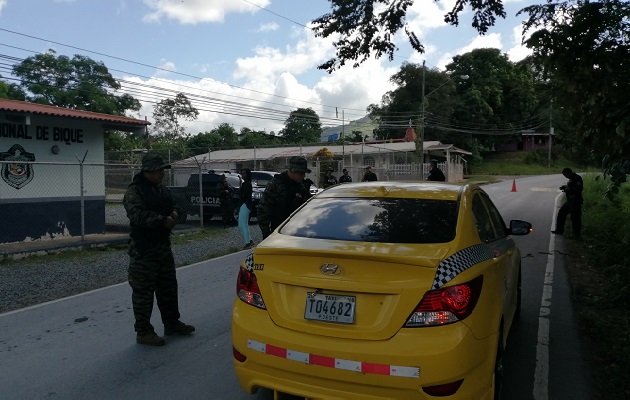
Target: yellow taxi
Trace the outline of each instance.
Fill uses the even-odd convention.
[[[513,320],[519,313],[521,293],[521,255],[511,236],[531,233],[531,223],[513,219],[507,227],[499,212],[486,193],[479,186],[426,182],[367,182],[340,185],[327,189],[314,197],[294,213],[249,255],[240,266],[232,322],[233,362],[240,385],[250,394],[261,388],[311,399],[428,399],[440,398],[475,400],[500,398],[502,355]]]

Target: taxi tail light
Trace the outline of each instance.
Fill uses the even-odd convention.
[[[480,296],[483,284],[483,276],[481,275],[476,278],[468,282],[453,286],[427,291],[421,301],[406,322],[405,327],[420,327],[444,325],[463,320],[471,314]]]
[[[438,385],[435,386],[423,387],[424,392],[431,396],[438,397],[442,397],[454,395],[463,383],[463,379],[457,381],[446,384]]]
[[[257,279],[254,273],[246,269],[241,266],[238,274],[236,287],[237,297],[246,303],[262,309],[266,309],[259,287],[257,283]]]

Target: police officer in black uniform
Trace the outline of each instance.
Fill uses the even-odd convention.
[[[556,229],[550,232],[557,234],[563,235],[566,219],[569,214],[571,215],[571,219],[574,238],[580,238],[581,234],[582,220],[581,221],[583,199],[582,195],[583,187],[583,180],[581,176],[574,172],[569,168],[564,168],[562,174],[569,180],[566,185],[561,186],[560,189],[566,194],[566,201],[559,210],[556,219]]]
[[[333,170],[332,168],[328,168],[325,175],[323,179],[323,183],[322,185],[323,189],[339,184],[335,176],[333,175],[332,174]]]

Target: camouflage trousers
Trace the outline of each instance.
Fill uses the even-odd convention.
[[[132,301],[135,320],[134,329],[140,336],[155,330],[150,321],[155,297],[160,312],[162,321],[165,326],[176,323],[180,317],[178,306],[178,289],[173,255],[170,247],[170,243],[166,243],[163,247],[146,249],[140,253],[135,242],[131,241],[129,247],[130,264],[128,270],[129,283],[132,289]]]

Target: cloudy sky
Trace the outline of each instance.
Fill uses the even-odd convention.
[[[0,0],[0,75],[10,77],[10,65],[18,60],[52,49],[60,55],[80,54],[104,63],[127,91],[144,103],[140,112],[131,116],[150,119],[155,101],[184,92],[200,111],[199,120],[186,124],[190,133],[208,131],[223,123],[229,123],[239,130],[244,127],[256,130],[279,131],[290,112],[298,107],[310,107],[318,113],[325,127],[364,117],[367,105],[379,102],[384,93],[392,89],[389,79],[405,61],[443,69],[454,56],[481,47],[499,48],[515,62],[529,53],[521,44],[521,22],[526,18],[515,14],[525,6],[543,1],[503,0],[508,18],[499,21],[485,36],[479,36],[470,26],[470,10],[460,15],[460,27],[452,27],[443,22],[443,15],[452,8],[455,0],[417,0],[408,15],[409,23],[427,49],[425,54],[413,53],[402,35],[397,38],[399,49],[394,60],[369,60],[356,69],[348,66],[331,74],[316,68],[334,55],[332,40],[315,38],[308,26],[310,21],[330,11],[330,2],[325,0]]]

